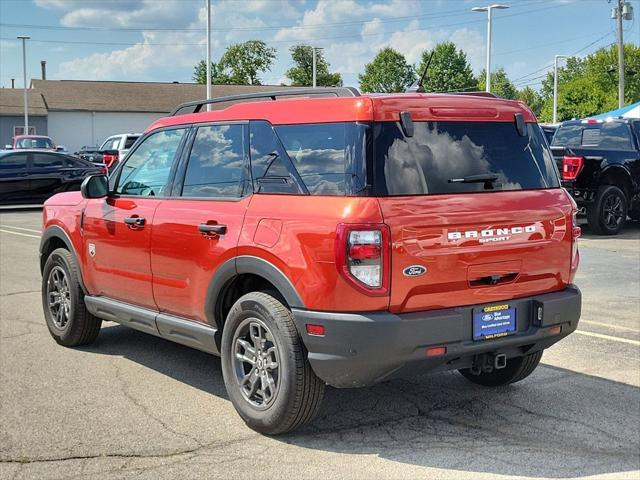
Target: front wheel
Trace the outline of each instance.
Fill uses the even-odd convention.
[[[267,292],[252,292],[241,297],[233,306],[227,317],[223,332],[221,350],[222,370],[226,388],[234,407],[249,427],[261,433],[273,435],[284,433],[301,427],[311,422],[317,414],[324,394],[324,384],[313,372],[306,357],[306,351],[295,326],[291,311],[278,300]]]
[[[84,303],[84,293],[79,281],[80,274],[73,257],[69,251],[61,247],[52,252],[45,262],[42,279],[42,303],[47,326],[51,335],[58,344],[69,347],[91,344],[99,334],[102,321],[88,311]]]
[[[472,382],[480,385],[493,387],[506,385],[520,381],[527,377],[533,372],[540,362],[543,352],[539,351],[525,356],[508,359],[505,367],[501,369],[495,369],[490,372],[482,372],[479,374],[473,374],[470,369],[463,369],[459,371],[463,376]]]
[[[624,226],[626,222],[628,206],[626,197],[623,191],[615,185],[604,185],[599,188],[593,205],[587,207],[587,218],[590,229],[595,233],[601,235],[614,235],[620,232]]]

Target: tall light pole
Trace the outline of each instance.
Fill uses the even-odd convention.
[[[28,108],[27,85],[26,62],[26,40],[30,39],[30,36],[17,36],[18,39],[22,40],[23,64],[23,79],[24,83],[23,85],[24,107],[24,130],[23,134],[29,134],[28,125]]]
[[[316,79],[317,75],[317,50],[321,50],[324,48],[320,47],[316,47],[312,46],[312,87],[316,89],[317,83]]]
[[[206,34],[207,38],[206,47],[206,96],[207,100],[212,99],[212,95],[211,78],[212,74],[211,69],[211,0],[206,0],[207,11]],[[211,111],[211,105],[207,103],[207,111]]]
[[[555,55],[554,60],[554,73],[553,96],[553,118],[552,123],[557,123],[557,117],[558,95],[558,60],[561,58],[570,58],[566,55]]]
[[[471,11],[482,12],[487,12],[487,45],[486,49],[487,53],[486,58],[486,92],[490,92],[491,86],[491,55],[492,33],[492,9],[506,9],[510,7],[507,5],[497,4],[493,4],[483,7],[473,7]]]

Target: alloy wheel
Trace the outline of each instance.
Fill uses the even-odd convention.
[[[612,193],[605,198],[603,208],[603,218],[605,225],[609,228],[615,228],[622,222],[624,214],[623,199],[619,195]]]
[[[60,266],[56,266],[50,271],[47,283],[47,294],[48,306],[51,317],[54,324],[58,329],[63,330],[67,325],[70,317],[71,303],[69,283],[65,271]]]
[[[256,318],[249,318],[239,325],[234,336],[233,343],[232,361],[236,380],[245,399],[254,407],[260,409],[265,409],[272,405],[278,395],[280,368],[279,353],[272,333],[263,321]]]

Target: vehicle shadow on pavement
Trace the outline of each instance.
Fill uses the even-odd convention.
[[[451,372],[393,380],[365,389],[327,389],[321,413],[313,424],[300,431],[274,438],[276,440],[300,447],[338,453],[374,455],[397,462],[446,470],[517,476],[560,478],[629,472],[640,469],[640,389],[633,386],[542,364],[531,377],[515,385],[491,389],[473,385],[456,372]],[[85,350],[100,354],[120,356],[226,400],[219,358],[120,326],[103,328],[97,343]]]
[[[637,242],[640,240],[640,221],[636,221],[629,219],[620,233],[614,236],[600,235],[592,233],[586,221],[580,221],[579,224],[582,230],[582,238],[590,240],[631,240]]]

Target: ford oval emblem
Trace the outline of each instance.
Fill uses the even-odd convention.
[[[412,265],[407,267],[403,270],[403,274],[406,276],[411,277],[415,277],[420,276],[426,273],[427,272],[427,268],[421,265]]]

